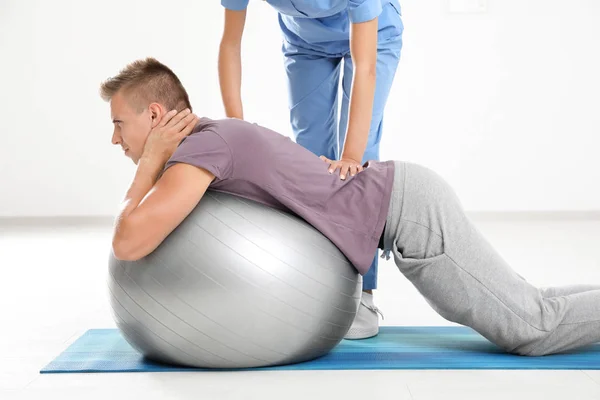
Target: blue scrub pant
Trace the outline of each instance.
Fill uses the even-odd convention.
[[[285,68],[287,73],[290,110],[290,119],[295,141],[318,156],[323,155],[330,159],[339,159],[344,145],[348,121],[349,102],[353,75],[353,65],[350,53],[333,55],[296,46],[284,41]],[[372,117],[367,146],[362,162],[370,160],[379,160],[379,150],[382,131],[384,110],[400,57],[402,42],[401,36],[378,46],[376,74],[376,85]],[[370,270],[363,278],[363,290],[371,290],[377,288],[378,254],[375,254]],[[344,68],[342,82],[342,95],[341,114],[338,121],[339,82],[342,59]]]

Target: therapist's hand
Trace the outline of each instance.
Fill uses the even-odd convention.
[[[355,160],[347,158],[343,158],[337,161],[328,159],[324,156],[320,156],[321,160],[322,160],[329,164],[329,168],[328,172],[333,173],[339,169],[340,171],[339,175],[341,180],[345,180],[348,175],[353,176],[364,170],[361,163]]]

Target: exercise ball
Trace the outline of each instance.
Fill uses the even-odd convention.
[[[343,339],[353,321],[359,306],[362,288],[362,277],[334,244],[316,229],[297,216],[244,198],[214,191],[207,191],[204,197],[186,219],[148,256],[136,261],[121,261],[110,255],[108,282],[111,306],[116,325],[129,344],[149,360],[186,367],[231,369],[275,366],[307,361],[327,354]]]

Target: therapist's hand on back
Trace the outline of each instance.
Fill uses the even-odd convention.
[[[324,156],[320,156],[321,160],[322,160],[329,164],[329,173],[333,173],[339,169],[339,173],[340,179],[345,180],[348,175],[353,176],[364,170],[361,163],[355,160],[348,158],[343,158],[340,160],[331,160]]]

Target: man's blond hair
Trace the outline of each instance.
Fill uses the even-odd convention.
[[[151,57],[144,59],[137,60],[129,64],[115,76],[108,79],[101,84],[100,95],[106,101],[110,101],[117,92],[121,91],[132,106],[139,112],[153,102],[161,103],[169,111],[174,109],[180,111],[186,108],[192,110],[187,92],[174,72],[170,68]]]

